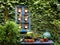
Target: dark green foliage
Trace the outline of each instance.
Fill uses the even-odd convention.
[[[0,25],[0,42],[4,40],[5,31],[4,30],[4,26]]]
[[[58,0],[42,0],[44,1],[40,0],[13,0],[11,1],[7,0],[5,1],[0,1],[0,13],[1,11],[0,16],[0,22],[4,22],[2,21],[4,18],[3,19],[4,15],[4,11],[5,7],[7,7],[9,11],[7,12],[9,12],[8,19],[9,20],[14,20],[15,13],[14,15],[15,12],[14,9],[15,11],[15,6],[23,3],[25,5],[27,5],[31,14],[30,13],[31,21],[31,30],[37,32],[35,33],[41,34],[47,29],[49,29],[49,33],[50,32],[52,36],[51,38],[54,42],[55,41],[56,44],[54,45],[58,45],[59,42],[60,44],[60,35],[59,37],[60,33],[60,28],[59,30],[60,26],[59,27],[60,23],[59,25],[60,21],[60,1]],[[2,19],[1,17],[2,15]],[[56,21],[58,22],[55,22]]]
[[[1,43],[0,44],[3,45],[16,45],[17,43],[17,36],[19,36],[20,35],[18,25],[17,27],[17,23],[16,25],[13,21],[8,21],[3,25],[5,26],[0,25],[0,41]]]

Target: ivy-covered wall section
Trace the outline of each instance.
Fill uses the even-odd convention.
[[[58,43],[60,43],[60,0],[42,0],[44,1],[40,0],[0,0],[0,24],[4,24],[2,23],[7,20],[4,19],[11,20],[13,20],[14,22],[15,12],[15,6],[18,5],[23,4],[28,6],[30,12],[31,24],[31,30],[37,32],[38,34],[42,34],[47,28],[49,30],[52,36],[51,39],[56,42],[56,43],[56,45],[59,45],[57,43]]]

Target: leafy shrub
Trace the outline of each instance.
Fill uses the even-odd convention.
[[[17,36],[21,35],[19,33],[19,29],[17,25],[18,24],[14,24],[16,23],[12,21],[7,21],[5,25],[4,23],[4,26],[0,26],[0,32],[1,36],[0,34],[0,40],[4,42],[2,42],[3,44],[1,45],[9,45],[10,44],[11,45],[15,44],[13,45],[17,45]]]
[[[5,35],[4,26],[0,25],[0,41],[1,43],[4,39]]]

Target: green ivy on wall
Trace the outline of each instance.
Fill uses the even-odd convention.
[[[23,4],[28,6],[30,12],[31,24],[31,30],[37,32],[39,34],[43,33],[46,29],[49,29],[50,33],[51,33],[52,37],[51,39],[58,43],[60,43],[60,37],[59,39],[60,35],[59,37],[60,33],[59,34],[60,30],[59,28],[60,28],[59,24],[60,26],[59,22],[60,24],[60,1],[58,0],[42,0],[44,1],[40,0],[1,0],[0,3],[0,23],[3,23],[4,21],[4,15],[5,7],[7,7],[8,11],[7,10],[8,14],[8,20],[13,20],[14,22],[15,18],[14,20],[15,12],[15,6],[18,5]],[[58,31],[57,32],[57,30],[58,30]]]

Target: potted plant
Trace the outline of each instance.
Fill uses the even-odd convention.
[[[44,37],[44,42],[48,42],[48,38],[46,37]]]
[[[32,36],[33,34],[33,32],[27,32],[27,33],[24,40],[26,42],[34,42],[34,40]]]
[[[16,23],[12,21],[7,21],[5,25],[4,24],[4,28],[5,34],[4,33],[5,39],[4,40],[4,44],[9,45],[9,44],[12,45],[16,45],[17,44],[16,40],[17,42],[17,35],[19,35],[19,29]]]
[[[27,32],[26,37],[25,35],[25,39],[32,39],[32,36],[33,32]]]
[[[41,35],[40,38],[40,42],[44,42],[43,35]]]

